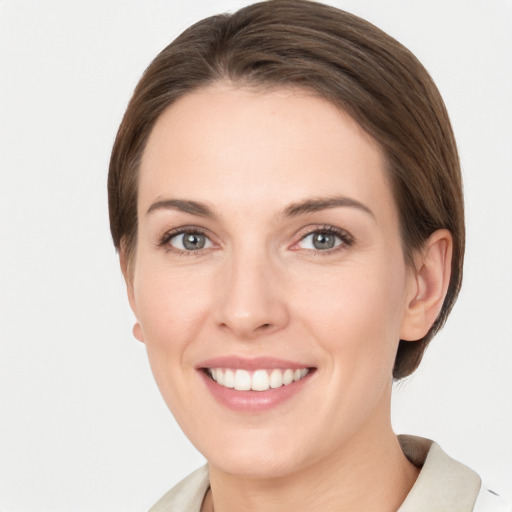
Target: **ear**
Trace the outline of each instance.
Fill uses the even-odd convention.
[[[125,281],[130,307],[136,318],[138,318],[134,290],[134,273],[133,264],[128,261],[125,247],[122,242],[119,253],[121,270]],[[133,328],[133,336],[139,341],[144,343],[144,337],[142,327],[137,319]]]
[[[435,321],[442,307],[450,280],[453,240],[450,232],[444,228],[434,232],[429,238],[423,248],[414,255],[414,267],[411,271],[410,283],[405,312],[401,328],[400,338],[409,341],[419,340],[425,336]]]

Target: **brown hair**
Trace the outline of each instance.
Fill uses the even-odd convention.
[[[444,323],[457,297],[461,283],[465,239],[462,188],[458,155],[449,119],[442,98],[426,70],[406,48],[372,24],[346,12],[315,2],[304,0],[271,0],[250,5],[232,14],[217,15],[200,21],[186,30],[157,56],[146,70],[135,90],[117,134],[111,157],[108,184],[110,223],[115,247],[122,250],[128,262],[133,262],[137,236],[138,167],[148,138],[157,119],[167,107],[182,95],[218,81],[226,81],[265,89],[277,87],[301,87],[327,99],[348,113],[380,144],[387,158],[388,172],[399,214],[405,256],[408,260],[436,229],[447,228],[454,240],[451,280],[441,312],[426,336],[417,342],[400,341],[393,374],[396,379],[407,376],[418,367],[427,344]]]

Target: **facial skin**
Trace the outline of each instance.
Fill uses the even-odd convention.
[[[450,236],[445,233],[433,238],[431,251],[426,250],[415,269],[405,264],[397,212],[385,171],[385,160],[379,147],[357,124],[332,104],[301,91],[282,90],[264,93],[220,83],[182,97],[159,118],[149,139],[141,164],[138,204],[138,241],[132,274],[125,269],[130,302],[138,321],[134,333],[145,344],[154,376],[164,398],[185,433],[209,461],[212,484],[230,479],[287,479],[299,474],[360,470],[373,478],[372,459],[387,457],[412,482],[416,474],[402,456],[390,427],[390,400],[392,370],[399,339],[418,339],[428,330],[445,295]],[[286,361],[312,369],[297,393],[271,407],[232,409],[214,397],[207,385],[202,362],[225,356],[245,362],[264,357]],[[185,249],[182,232],[205,245],[201,250]],[[439,272],[426,268],[429,258],[437,264]]]

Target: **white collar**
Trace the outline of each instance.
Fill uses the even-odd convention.
[[[449,457],[436,443],[430,440],[413,436],[399,435],[398,439],[404,453],[411,462],[422,469],[414,485],[402,505],[397,512],[472,512],[481,487],[480,477],[471,469]],[[149,512],[199,512],[205,495],[209,487],[208,467],[205,465],[194,472],[179,483],[165,495],[151,508]]]
[[[436,443],[430,440],[413,436],[399,435],[398,439],[406,457],[415,465],[422,468],[417,479],[398,512],[429,512],[433,511],[440,512],[468,512],[472,511],[481,487],[480,477],[471,469],[448,456]]]

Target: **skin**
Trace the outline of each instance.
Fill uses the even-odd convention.
[[[202,509],[223,512],[246,510],[284,511],[397,510],[413,484],[419,471],[404,457],[390,423],[392,369],[399,339],[419,339],[427,332],[440,309],[448,283],[451,237],[444,229],[433,234],[410,267],[404,259],[397,212],[385,171],[385,160],[379,146],[353,120],[327,101],[298,90],[280,90],[263,93],[229,84],[216,84],[181,97],[159,118],[148,141],[141,164],[138,204],[138,241],[133,266],[122,259],[130,303],[137,319],[133,334],[145,344],[154,376],[165,400],[186,434],[209,462],[211,487]],[[263,412],[250,413],[231,410],[213,398],[196,366],[206,359],[226,355],[250,358],[262,355],[301,362],[316,368],[301,391],[279,406]],[[337,196],[358,203],[290,214],[290,205]],[[205,249],[185,251],[179,235],[170,238],[169,232],[184,227],[207,234]],[[208,216],[175,208],[150,207],[169,198],[204,203],[215,215]],[[315,250],[311,234],[321,232],[327,225],[338,230],[333,249]]]

